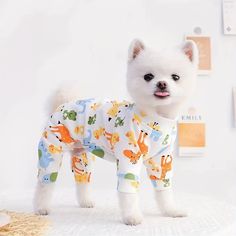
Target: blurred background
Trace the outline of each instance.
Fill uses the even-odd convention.
[[[195,27],[201,27],[204,34],[211,36],[212,50],[212,71],[210,75],[198,78],[196,95],[193,102],[197,108],[204,112],[207,132],[207,149],[203,158],[180,158],[176,153],[174,186],[177,191],[201,194],[236,204],[236,130],[233,126],[233,110],[232,87],[236,85],[236,36],[227,36],[223,34],[222,19],[222,7],[221,0],[128,0],[122,1],[100,0],[51,0],[31,1],[27,0],[15,1],[1,0],[0,5],[0,103],[1,110],[0,115],[0,192],[5,192],[11,189],[18,189],[23,192],[27,189],[33,189],[36,183],[37,167],[37,146],[46,118],[45,106],[49,95],[62,83],[66,82],[79,85],[78,97],[97,97],[111,99],[129,99],[126,90],[126,74],[127,52],[130,41],[135,38],[140,38],[148,45],[156,48],[167,47],[181,43],[186,34],[192,34]],[[116,169],[114,164],[97,159],[93,181],[94,187],[100,189],[116,189]],[[58,187],[69,188],[75,184],[71,173],[69,156],[65,156],[62,168],[58,178]],[[142,189],[151,194],[151,186],[143,169],[143,180]]]

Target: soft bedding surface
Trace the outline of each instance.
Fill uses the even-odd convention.
[[[219,202],[212,199],[198,195],[186,194],[177,194],[177,200],[178,204],[183,206],[188,209],[189,216],[185,218],[175,218],[162,217],[159,213],[151,194],[147,196],[141,193],[141,205],[144,216],[143,224],[136,226],[127,226],[121,223],[117,201],[116,191],[101,190],[92,192],[96,199],[96,207],[89,209],[82,209],[77,207],[73,189],[60,189],[55,192],[51,214],[47,217],[51,224],[47,236],[56,236],[97,235],[136,235],[181,236],[232,236],[236,236],[236,207],[224,202]],[[32,191],[27,191],[23,193],[15,192],[4,192],[0,194],[0,208],[3,209],[25,212],[32,212]]]

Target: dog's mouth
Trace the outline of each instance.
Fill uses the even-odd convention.
[[[156,91],[154,92],[154,96],[162,99],[166,98],[170,96],[170,93],[169,92],[165,90],[166,91]]]

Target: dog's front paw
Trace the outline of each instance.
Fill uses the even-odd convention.
[[[79,206],[82,208],[92,208],[96,205],[95,204],[93,201],[86,199],[82,199],[84,200],[79,201]]]
[[[176,218],[177,217],[186,217],[188,215],[187,211],[181,209],[175,208],[168,208],[170,209],[165,209],[164,213],[163,211],[164,216]]]
[[[127,225],[129,225],[134,226],[142,223],[142,220],[143,218],[141,213],[137,213],[132,215],[123,216],[123,222]]]

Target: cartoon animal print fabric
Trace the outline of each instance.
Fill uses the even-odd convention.
[[[91,166],[90,162],[93,160],[87,156],[89,155],[85,152],[77,152],[79,153],[73,152],[71,163],[72,172],[74,173],[75,181],[79,183],[88,183],[90,182],[91,170]]]
[[[101,103],[93,99],[88,99],[68,103],[61,105],[51,116],[46,126],[38,147],[39,165],[38,163],[39,171],[38,178],[44,184],[48,184],[56,181],[64,152],[70,151],[71,155],[71,165],[74,175],[76,183],[89,183],[91,178],[92,167],[92,156],[96,156],[108,160],[117,162],[118,191],[122,192],[133,193],[138,190],[140,183],[140,171],[143,163],[146,166],[148,175],[154,187],[160,190],[171,187],[172,167],[172,151],[176,133],[176,124],[175,120],[166,119],[157,115],[150,117],[136,107],[136,105],[125,101],[120,102],[116,101],[110,101]]]

